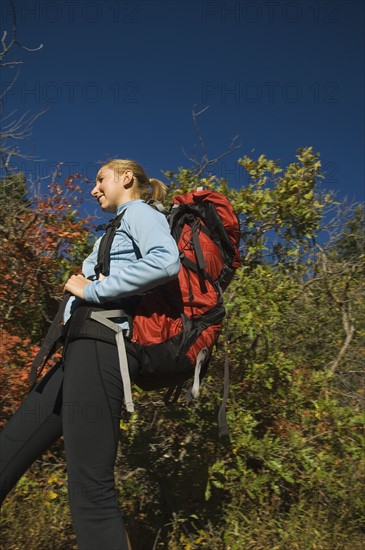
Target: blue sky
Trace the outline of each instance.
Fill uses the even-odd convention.
[[[31,137],[21,144],[22,149],[45,161],[36,164],[19,162],[19,167],[27,170],[29,175],[46,176],[57,162],[64,162],[65,175],[75,170],[83,171],[92,179],[95,175],[97,162],[112,157],[136,159],[145,167],[150,177],[162,177],[161,170],[176,170],[179,166],[190,167],[192,163],[183,155],[182,148],[191,153],[197,140],[192,123],[192,109],[210,108],[198,119],[210,159],[224,152],[233,136],[238,135],[242,147],[216,165],[215,173],[228,179],[233,186],[245,184],[243,174],[236,161],[245,154],[257,157],[262,153],[285,164],[293,160],[298,147],[311,146],[320,153],[327,176],[325,187],[356,201],[364,200],[364,3],[360,1],[288,1],[272,0],[240,1],[68,0],[16,2],[19,41],[29,47],[43,46],[42,50],[32,53],[14,49],[13,58],[24,60],[20,76],[5,104],[5,113],[16,107],[20,113],[48,107],[48,111],[35,123]],[[6,1],[2,8],[2,18],[8,29],[10,21],[9,5]],[[9,69],[3,74],[3,84],[10,81],[14,72]]]

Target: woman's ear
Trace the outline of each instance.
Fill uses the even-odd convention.
[[[122,178],[122,182],[124,186],[126,189],[132,187],[134,180],[134,175],[132,170],[126,170],[123,175]]]

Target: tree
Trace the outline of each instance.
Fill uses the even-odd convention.
[[[19,69],[14,76],[12,71],[19,68],[23,61],[22,59],[8,58],[14,53],[14,49],[18,49],[29,52],[35,52],[43,48],[42,44],[34,48],[27,47],[19,41],[17,35],[17,29],[16,10],[13,2],[9,1],[12,17],[12,23],[10,32],[5,29],[1,39],[0,64],[0,68],[3,74],[3,83],[4,83],[0,97],[0,116],[2,120],[0,135],[0,155],[3,168],[6,174],[11,174],[12,170],[11,163],[13,158],[32,159],[33,157],[20,149],[18,142],[25,139],[30,136],[34,124],[37,119],[45,113],[46,107],[35,113],[26,112],[20,115],[17,109],[5,114],[5,107],[6,101],[11,89],[15,87],[20,74]],[[11,78],[10,82],[6,82],[4,72],[10,70]]]

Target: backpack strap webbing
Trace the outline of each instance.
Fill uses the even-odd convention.
[[[31,383],[30,390],[33,388],[39,375],[42,371],[46,363],[51,356],[62,342],[63,336],[63,326],[60,324],[65,310],[66,305],[70,297],[70,293],[65,293],[58,310],[54,318],[40,349],[33,361],[29,376],[29,380]]]
[[[200,244],[199,237],[198,233],[202,224],[197,220],[196,221],[191,227],[191,231],[192,241],[195,253],[197,266],[200,271],[204,270],[206,266],[206,264],[202,249]]]
[[[111,329],[116,333],[115,336],[118,353],[120,371],[123,384],[125,405],[128,412],[134,412],[134,408],[132,396],[130,376],[129,375],[128,361],[126,351],[124,337],[124,330],[111,320],[113,318],[121,317],[125,316],[125,311],[117,309],[119,310],[103,310],[92,312],[91,311],[90,318],[104,325]]]
[[[124,209],[119,215],[111,220],[105,227],[106,231],[101,240],[99,245],[97,263],[94,268],[97,279],[101,273],[106,276],[110,275],[109,274],[110,268],[110,253],[111,247],[115,234],[121,223],[121,221],[127,209]]]

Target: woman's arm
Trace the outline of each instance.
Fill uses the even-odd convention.
[[[142,257],[133,261],[118,261],[117,257],[111,265],[110,275],[101,280],[91,282],[81,276],[77,276],[72,280],[68,281],[79,297],[94,303],[101,303],[137,294],[141,294],[177,276],[180,268],[179,253],[176,243],[172,236],[165,216],[145,203],[137,201],[127,207],[127,211],[122,221],[123,226],[132,239],[134,244],[138,247]]]

